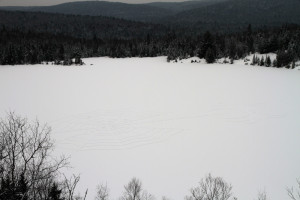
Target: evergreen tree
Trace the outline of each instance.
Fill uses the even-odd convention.
[[[267,56],[266,59],[265,65],[266,67],[270,67],[271,65],[271,61],[270,56]]]
[[[62,193],[62,190],[59,189],[57,184],[55,183],[54,182],[51,188],[49,193],[49,197],[48,200],[62,200],[65,199],[61,197]]]
[[[212,35],[208,30],[203,36],[202,45],[201,43],[199,54],[198,53],[199,58],[204,58],[206,55],[208,49],[209,49],[215,53],[216,47],[215,49],[214,40]]]
[[[278,67],[277,60],[278,59],[274,59],[273,62],[273,67]]]
[[[257,63],[256,62],[257,58],[256,60],[256,55],[254,54],[253,56],[251,65],[256,65]]]
[[[287,51],[279,51],[277,54],[277,67],[283,67],[289,65],[293,60],[293,54],[291,52]]]
[[[216,59],[215,52],[210,48],[208,48],[208,50],[206,52],[205,58],[206,62],[210,64],[210,63],[214,63]]]
[[[16,193],[18,194],[18,199],[22,200],[26,200],[28,199],[28,195],[27,194],[28,188],[26,180],[24,174],[21,174],[20,179],[18,182],[17,188],[16,191],[17,189]]]
[[[261,61],[259,57],[257,55],[256,60],[256,64],[259,65],[260,65]]]
[[[75,64],[80,65],[84,64],[83,63],[81,59],[81,54],[79,49],[76,49],[73,56],[75,59]]]
[[[252,33],[252,28],[251,24],[249,24],[247,30],[247,37],[246,41],[248,49],[248,52],[252,52],[253,54],[254,50],[254,41]]]
[[[65,54],[64,46],[62,45],[60,45],[58,59],[59,61],[63,61],[65,56],[64,54]]]
[[[232,38],[231,37],[229,44],[228,50],[229,58],[234,59],[235,59],[236,55],[236,44],[237,42]]]
[[[1,192],[0,195],[0,199],[7,200],[18,200],[18,198],[16,194],[16,187],[11,181],[9,177],[2,177],[0,185],[1,185],[0,192]]]
[[[296,68],[295,67],[295,61],[293,61],[292,64],[292,69]]]
[[[260,66],[264,66],[265,65],[265,61],[263,56],[262,55],[260,62]]]

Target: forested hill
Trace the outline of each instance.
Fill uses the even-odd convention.
[[[221,2],[225,2],[229,0],[189,0],[191,1],[175,2],[154,2],[146,4],[146,5],[150,5],[155,7],[167,9],[173,11],[173,13],[177,13],[190,10],[197,8],[202,8],[208,6],[217,4]]]
[[[198,8],[182,12],[168,18],[164,19],[164,23],[179,24],[189,27],[200,28],[208,30],[212,30],[237,31],[241,27],[245,27],[251,23],[253,27],[272,26],[280,26],[286,23],[291,23],[300,24],[300,0],[231,0],[219,3],[202,8]]]
[[[155,7],[150,5],[140,4],[129,4],[117,2],[95,1],[89,1],[85,2],[76,2],[66,3],[58,5],[53,6],[35,7],[30,8],[26,11],[38,11],[52,13],[72,14],[77,15],[103,16],[113,17],[139,21],[152,21],[169,16],[175,14],[171,10],[163,8]]]
[[[4,10],[17,11],[40,12],[56,13],[67,14],[82,15],[99,16],[104,16],[120,18],[131,20],[149,22],[159,22],[167,17],[171,16],[183,11],[215,4],[219,2],[228,1],[226,0],[199,0],[195,1],[175,2],[160,2],[141,4],[129,4],[117,2],[99,1],[91,1],[73,2],[50,6],[24,7],[0,7],[0,9]]]
[[[300,24],[300,0],[200,0],[196,1],[174,2],[159,2],[143,4],[128,4],[115,2],[97,1],[73,2],[53,6],[35,7],[0,7],[3,10],[22,10],[28,12],[40,12],[68,14],[98,16],[105,16],[126,19],[135,21],[148,22],[159,24],[163,24],[166,26],[179,27],[198,32],[203,32],[207,30],[222,32],[234,32],[240,30],[244,30],[250,23],[255,28],[278,26],[288,23]]]
[[[37,12],[6,11],[0,11],[0,27],[3,26],[8,29],[17,29],[21,31],[32,31],[44,33],[61,34],[77,38],[91,38],[95,37],[100,38],[112,38],[127,39],[144,37],[149,34],[153,36],[160,35],[166,32],[167,29],[162,25],[150,24],[125,20],[116,18],[97,16],[86,16],[43,13]]]

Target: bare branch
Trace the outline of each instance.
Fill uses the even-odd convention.
[[[191,189],[191,195],[186,197],[185,199],[188,200],[227,200],[232,196],[231,189],[232,191],[232,186],[219,177],[212,177],[210,173],[205,179],[202,179],[197,187]]]
[[[300,179],[297,179],[298,189],[298,191],[294,191],[294,188],[293,187],[289,188],[287,188],[287,192],[289,197],[293,200],[300,200]]]
[[[125,190],[123,196],[119,199],[126,200],[153,200],[154,198],[154,196],[153,196],[146,191],[142,189],[142,184],[140,180],[136,178],[132,178],[130,182],[126,185],[124,187]]]
[[[109,198],[109,189],[107,185],[107,183],[105,184],[101,184],[97,186],[97,194],[95,199],[98,200],[108,200]]]

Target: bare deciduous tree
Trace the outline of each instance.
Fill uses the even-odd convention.
[[[258,192],[258,196],[257,200],[267,200],[267,195],[265,190],[261,191]]]
[[[142,189],[142,185],[141,181],[136,178],[132,178],[132,180],[126,185],[124,187],[125,190],[123,195],[122,200],[141,200]]]
[[[74,195],[78,184],[80,180],[80,175],[77,175],[73,174],[69,179],[65,176],[64,175],[65,179],[62,184],[63,191],[64,195],[63,195],[65,200],[86,200],[87,195],[88,193],[88,189],[86,189],[84,196],[80,196],[82,195],[78,192],[76,195]]]
[[[101,184],[97,186],[97,194],[95,199],[98,200],[108,200],[109,198],[109,189],[107,185],[107,183],[105,184]]]
[[[21,175],[25,177],[28,190],[26,195],[31,199],[44,199],[47,195],[47,190],[44,190],[45,185],[50,185],[53,183],[53,179],[58,173],[60,169],[68,165],[67,159],[63,157],[55,159],[50,155],[55,147],[50,137],[51,129],[48,125],[42,125],[37,121],[30,123],[24,118],[17,116],[12,112],[8,114],[7,119],[0,119],[0,165],[1,163],[0,177],[9,180],[12,185],[17,185]]]
[[[126,185],[124,187],[125,190],[123,196],[119,199],[124,200],[154,200],[154,196],[153,196],[147,192],[148,191],[142,189],[142,184],[140,180],[136,178],[132,178],[132,180]]]
[[[210,174],[204,179],[202,179],[197,187],[191,189],[191,195],[186,197],[186,200],[228,200],[232,195],[232,186],[226,182],[220,177],[214,177]]]
[[[144,190],[142,194],[142,200],[155,200],[155,197],[151,194],[149,193],[145,190]]]
[[[295,192],[293,187],[287,189],[288,194],[291,199],[294,200],[300,200],[300,179],[297,179],[298,188],[297,192],[296,190]]]
[[[64,180],[62,184],[63,192],[64,193],[63,196],[64,196],[66,200],[78,200],[85,199],[87,195],[88,190],[86,190],[85,195],[83,198],[80,194],[75,195],[76,188],[80,180],[80,175],[74,175],[74,174],[69,178],[67,178],[64,174]]]

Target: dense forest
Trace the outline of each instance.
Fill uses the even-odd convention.
[[[187,27],[192,27],[195,29],[201,29],[205,31],[209,30],[211,31],[234,32],[243,30],[243,28],[251,23],[253,28],[258,28],[264,26],[269,27],[280,26],[286,23],[294,23],[299,24],[300,20],[300,15],[299,11],[300,5],[300,0],[225,0],[225,1],[204,7],[196,8],[190,10],[184,11],[165,19],[164,22],[174,25],[181,25]]]
[[[149,23],[137,22],[117,18],[98,16],[84,16],[76,15],[56,14],[36,12],[2,11],[0,9],[0,27],[4,26],[7,30],[18,30],[24,32],[33,31],[39,33],[61,34],[77,38],[92,39],[95,35],[100,38],[112,38],[127,39],[143,37],[148,34],[155,35],[161,35],[166,31],[166,27],[162,25]]]
[[[155,34],[151,34],[146,32],[140,32],[138,37],[125,37],[128,33],[123,31],[117,32],[109,36],[95,33],[90,37],[90,33],[87,32],[85,36],[77,37],[73,36],[67,32],[61,32],[55,33],[55,29],[29,30],[21,28],[15,29],[3,25],[0,29],[0,65],[28,64],[34,64],[53,61],[57,64],[61,64],[70,65],[75,58],[76,64],[80,64],[83,57],[88,57],[107,56],[116,58],[131,57],[144,57],[167,56],[169,60],[181,59],[196,56],[200,58],[205,58],[208,63],[213,63],[216,59],[228,57],[232,63],[234,60],[243,58],[251,53],[257,52],[262,54],[273,52],[278,54],[277,59],[274,63],[270,63],[258,61],[257,58],[253,59],[253,64],[281,67],[291,64],[300,59],[300,26],[296,25],[285,25],[279,28],[267,28],[253,31],[250,24],[244,31],[235,33],[222,34],[206,32],[202,34],[187,35],[175,30],[161,29]],[[107,28],[107,32],[116,30]],[[142,23],[140,31],[144,31]]]

